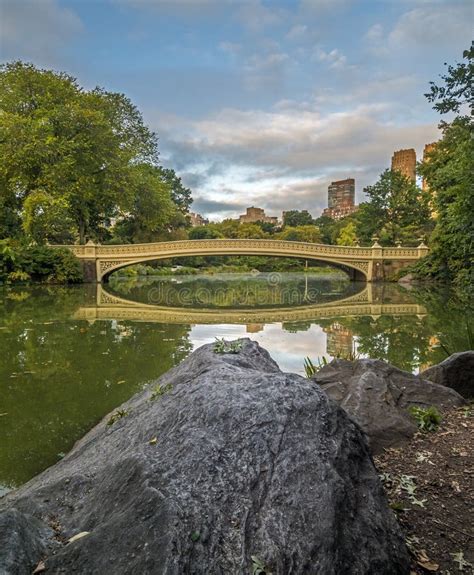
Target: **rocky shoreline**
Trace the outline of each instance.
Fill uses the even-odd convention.
[[[410,405],[435,405],[442,411],[458,412],[466,402],[455,390],[411,375],[377,360],[335,361],[311,379],[282,372],[266,351],[256,343],[247,339],[218,348],[215,343],[201,347],[176,367],[106,417],[81,440],[63,460],[0,500],[0,575],[39,573],[130,574],[238,574],[281,575],[306,573],[326,575],[355,574],[408,574],[420,564],[410,544],[406,548],[406,527],[397,521],[392,504],[392,495],[382,473],[392,446],[418,437],[417,428],[406,411]],[[381,458],[375,467],[368,444]]]

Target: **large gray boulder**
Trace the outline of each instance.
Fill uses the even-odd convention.
[[[465,398],[470,399],[474,399],[474,351],[466,351],[453,354],[441,363],[431,367],[421,373],[420,377],[431,381],[438,384],[452,388]]]
[[[408,410],[412,406],[426,408],[434,405],[440,411],[465,403],[462,397],[452,389],[431,382],[395,367],[381,360],[361,359],[353,362],[341,359],[336,359],[316,373],[311,379],[317,382],[328,396],[334,400],[357,422],[367,435],[372,452],[376,453],[387,447],[398,445],[411,438],[417,430],[416,422]]]
[[[147,388],[121,407],[123,417],[107,417],[86,435],[63,460],[0,501],[0,521],[7,522],[14,513],[16,524],[31,525],[31,529],[18,529],[16,548],[28,547],[13,569],[4,549],[0,548],[0,573],[30,574],[36,562],[43,559],[47,574],[84,574],[249,575],[260,565],[274,575],[408,574],[409,561],[399,528],[387,503],[361,429],[314,382],[297,375],[282,373],[265,350],[245,339],[240,353],[215,354],[212,344],[201,347],[159,380],[159,389]],[[68,538],[83,533],[82,537],[67,544]]]

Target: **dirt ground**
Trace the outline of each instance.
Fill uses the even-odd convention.
[[[412,573],[421,574],[434,573],[442,575],[474,575],[474,542],[473,538],[474,510],[474,465],[473,450],[474,406],[457,408],[445,413],[439,429],[434,432],[418,433],[406,446],[386,450],[374,458],[386,490],[392,508],[395,512],[406,537],[407,543],[413,558]]]

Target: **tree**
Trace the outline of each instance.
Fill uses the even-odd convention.
[[[333,232],[334,227],[337,221],[327,216],[321,216],[314,221],[315,225],[319,228],[321,235],[321,239],[324,244],[332,244],[333,242],[332,238]]]
[[[52,196],[43,190],[36,190],[29,195],[25,200],[23,206],[23,220],[22,224],[25,232],[39,244],[47,242],[55,244],[65,244],[70,243],[73,239],[71,232],[73,226],[73,222],[68,213],[68,205],[64,198]]]
[[[349,246],[353,246],[357,244],[356,226],[354,222],[350,221],[341,229],[338,237],[336,241],[337,245]]]
[[[299,211],[297,210],[290,210],[284,212],[283,221],[284,226],[296,227],[297,226],[310,225],[314,224],[314,220],[310,213],[306,210]]]
[[[263,231],[261,226],[256,223],[244,223],[240,224],[237,230],[237,238],[248,239],[261,239],[267,237],[267,234]]]
[[[183,210],[189,201],[189,190],[183,188],[173,171],[156,168],[158,160],[157,136],[145,126],[140,112],[123,94],[111,93],[99,88],[89,91],[82,89],[74,78],[66,74],[37,69],[33,65],[15,62],[0,66],[0,205],[7,207],[7,214],[0,217],[0,233],[10,234],[11,222],[21,217],[25,231],[44,229],[45,214],[38,201],[47,201],[49,206],[61,207],[61,217],[70,222],[70,233],[83,243],[88,239],[102,240],[110,220],[130,211],[132,219],[142,213],[144,225],[155,231],[158,224],[156,209],[148,219],[144,210],[136,210],[138,204],[147,202],[156,207],[158,190],[162,190],[163,196],[158,202],[162,207],[171,193],[164,188],[169,187]],[[147,189],[151,190],[151,198],[145,199],[144,172],[136,167],[147,164],[150,168],[146,175]],[[161,217],[159,225],[166,226],[165,218]],[[171,210],[166,209],[162,215],[171,216]],[[43,220],[36,225],[33,220],[37,217]]]
[[[220,232],[212,226],[201,226],[193,228],[189,231],[189,239],[212,239],[221,238],[224,236]]]
[[[290,241],[297,241],[315,243],[321,243],[321,235],[319,230],[317,226],[311,225],[305,225],[294,227],[286,226],[282,232],[278,234],[279,239]]]
[[[458,113],[463,105],[468,105],[472,111],[474,108],[474,43],[471,47],[463,52],[463,58],[467,60],[467,63],[457,63],[456,66],[448,65],[448,75],[442,75],[441,77],[445,84],[444,86],[437,86],[434,82],[430,82],[430,92],[425,94],[429,102],[435,102],[433,108],[442,114],[450,112]]]
[[[126,206],[126,212],[119,219],[115,227],[115,235],[126,242],[139,243],[157,241],[161,232],[169,225],[178,210],[172,199],[168,185],[156,176],[156,168],[145,164],[141,164],[133,167],[134,194]]]
[[[431,227],[429,201],[429,194],[417,187],[415,183],[396,170],[385,170],[375,184],[367,187],[364,191],[369,199],[368,204],[358,216],[358,220],[365,229],[372,227],[379,237],[381,242],[386,245],[392,245],[399,240],[411,243],[417,243],[421,236],[425,235]],[[371,222],[371,226],[366,225]]]
[[[183,185],[180,177],[178,177],[174,170],[169,168],[158,167],[157,170],[160,177],[164,183],[166,183],[170,191],[172,200],[177,206],[180,211],[185,214],[189,212],[189,209],[192,202],[191,190]]]
[[[471,116],[459,115],[451,123],[441,122],[442,138],[428,154],[427,161],[420,165],[419,170],[429,187],[437,215],[435,228],[431,240],[431,253],[415,267],[419,275],[425,275],[454,281],[457,285],[472,292],[474,284],[474,273],[472,264],[474,260],[474,190],[472,180],[472,170],[474,155],[474,123]],[[463,54],[467,62],[448,67],[448,74],[442,77],[446,85],[439,87],[431,82],[431,91],[426,96],[430,102],[436,102],[433,107],[441,113],[459,112],[463,105],[468,105],[474,113],[473,89],[474,51],[472,47]]]

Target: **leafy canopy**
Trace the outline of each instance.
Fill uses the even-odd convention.
[[[10,237],[24,233],[36,241],[68,242],[78,238],[82,244],[88,239],[107,240],[110,236],[111,223],[115,220],[122,221],[130,231],[128,241],[137,241],[136,229],[143,229],[146,236],[170,227],[177,211],[185,213],[190,203],[190,191],[183,187],[173,170],[158,168],[157,136],[146,127],[139,111],[126,96],[98,88],[88,91],[80,87],[75,79],[67,74],[38,69],[31,64],[12,62],[0,66],[0,237]],[[186,223],[184,214],[180,221]]]

